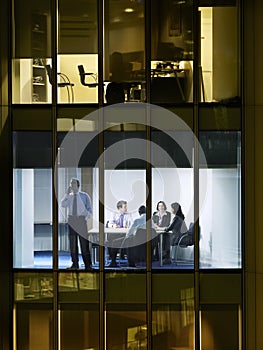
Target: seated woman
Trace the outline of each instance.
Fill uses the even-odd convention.
[[[168,210],[167,212],[167,207],[164,201],[159,201],[157,204],[156,210],[153,214],[152,219],[153,220],[155,229],[160,229],[160,228],[169,226],[171,219],[171,214]],[[159,260],[158,241],[157,244],[154,248],[153,260]],[[169,245],[169,242],[165,242],[165,240],[169,239],[168,235],[164,235],[163,240],[163,246],[165,246]]]
[[[184,220],[185,217],[182,211],[181,207],[179,203],[176,202],[171,204],[171,213],[175,215],[170,225],[163,230],[168,233],[169,231],[173,232],[169,235],[169,239],[166,239],[166,246],[164,243],[164,250],[165,252],[163,256],[164,256],[163,264],[171,264],[170,251],[170,247],[173,246],[177,245],[179,240],[182,235],[188,231],[187,227]]]

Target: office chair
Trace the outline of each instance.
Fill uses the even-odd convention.
[[[120,248],[120,256],[121,254],[121,250],[125,248],[126,247],[129,264],[132,262],[134,264],[139,262],[146,263],[147,249],[147,241],[149,237],[147,235],[147,230],[142,228],[138,228],[135,235],[124,239]],[[158,236],[155,229],[153,227],[151,230],[151,236],[152,254],[153,256],[153,250],[155,246],[158,239]],[[120,261],[119,264],[120,266]]]
[[[68,101],[70,104],[70,99],[69,86],[71,90],[71,98],[73,104],[74,102],[74,93],[73,88],[74,84],[70,82],[70,81],[67,75],[63,73],[57,73],[60,77],[62,80],[62,81],[57,83],[58,87],[66,87],[68,96]],[[53,85],[52,72],[52,68],[50,65],[46,65],[45,67],[47,72],[48,78],[51,85]]]
[[[90,88],[98,86],[97,79],[97,74],[95,73],[89,73],[85,72],[84,67],[83,65],[78,65],[79,74],[80,76],[80,80],[82,85],[90,87]],[[91,76],[95,81],[95,83],[86,83],[86,76]]]
[[[192,223],[190,223],[189,230],[181,236],[178,242],[175,247],[176,247],[174,259],[174,262],[172,262],[176,265],[181,264],[183,265],[188,264],[192,265],[194,262],[193,256],[194,252],[193,250],[194,248],[194,224]],[[191,256],[190,260],[188,259],[179,260],[179,251],[181,248],[185,249],[189,247],[191,247]],[[201,233],[200,226],[199,229],[199,241],[201,237],[200,231]]]

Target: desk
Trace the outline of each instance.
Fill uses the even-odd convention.
[[[113,246],[112,242],[117,238],[120,238],[125,237],[126,234],[128,229],[126,228],[104,228],[102,234],[104,235],[103,240],[103,244],[105,247],[109,247]],[[92,262],[95,263],[96,261],[96,253],[97,247],[100,243],[100,235],[99,228],[93,228],[89,230],[89,234],[90,248],[92,256]],[[91,244],[95,244],[94,246]]]
[[[124,237],[126,234],[128,229],[126,228],[104,228],[103,231],[105,238],[103,241],[104,245],[106,241],[107,242],[111,242],[115,239],[120,237]],[[99,244],[100,242],[99,237],[100,231],[99,233],[99,228],[93,228],[88,231],[89,237],[89,241],[92,243]]]
[[[169,89],[169,79],[174,78],[175,78],[180,95],[182,101],[185,102],[185,96],[179,77],[184,79],[185,81],[186,75],[186,71],[185,69],[177,68],[169,69],[165,68],[159,69],[155,68],[157,69],[151,69],[151,75],[152,81],[156,80],[157,81],[156,79],[161,78],[159,79],[160,83],[162,80],[162,85],[164,85],[163,81],[164,82],[167,81],[167,89]],[[160,88],[163,89],[163,86]]]
[[[110,243],[111,242],[116,238],[124,237],[126,234],[128,229],[126,228],[104,228],[103,233],[104,231],[105,237],[104,243],[106,242]],[[160,266],[163,266],[163,234],[170,234],[167,232],[165,232],[163,228],[159,228],[155,230],[160,236],[160,248],[159,246],[160,253],[159,251]],[[89,234],[94,235],[95,240],[91,240],[89,239],[91,243],[99,244],[99,229],[94,228],[90,230],[89,229]],[[110,244],[105,244],[105,246],[110,246]]]
[[[156,229],[156,231],[159,235],[160,237],[159,245],[160,243],[159,250],[159,254],[160,266],[163,266],[163,234],[169,234],[169,233],[164,231],[163,228],[160,228]]]

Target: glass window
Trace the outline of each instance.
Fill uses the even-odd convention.
[[[239,27],[239,11],[237,6],[231,6],[232,1],[224,1],[227,6],[223,7],[218,6],[210,7],[200,7],[201,47],[201,60],[199,68],[200,70],[200,101],[205,102],[217,102],[231,104],[240,102],[240,66]],[[221,0],[221,6],[224,5]]]
[[[104,28],[105,50],[105,65],[104,70],[105,90],[109,82],[114,82],[121,83],[125,91],[125,101],[145,101],[145,43],[144,4],[144,0],[138,1],[121,0],[121,1],[110,0],[105,2]]]
[[[207,163],[207,169],[202,169],[202,164],[200,164],[200,217],[199,221],[200,227],[200,268],[241,268],[241,160],[241,133],[237,131],[208,131],[199,133],[199,140],[205,154]]]
[[[58,103],[98,103],[98,48],[97,1],[93,0],[89,1],[77,0],[73,2],[69,0],[60,0],[58,3],[58,47],[57,68],[58,90]]]
[[[90,113],[90,109],[80,109],[70,110],[60,109],[57,124],[58,128],[57,139],[58,150],[56,162],[56,173],[58,184],[56,191],[59,211],[58,218],[59,223],[58,230],[59,268],[76,267],[83,269],[91,266],[98,268],[99,262],[99,237],[98,233],[99,221],[99,170],[97,162],[98,156],[98,116],[96,112]],[[73,203],[75,192],[77,196],[76,212],[74,212]],[[72,113],[76,115],[76,118],[72,118]]]
[[[146,242],[147,240],[146,225],[146,149],[147,145],[145,127],[145,108],[140,104],[120,104],[122,105],[111,106],[104,109],[105,126],[108,128],[104,131],[104,165],[105,215],[106,263],[109,268],[128,267],[146,267]]]
[[[12,85],[13,103],[51,103],[51,90],[47,75],[46,65],[50,64],[51,50],[51,40],[50,36],[51,30],[51,20],[50,1],[38,1],[28,0],[26,8],[23,1],[19,0],[14,0],[14,34],[13,49],[12,72]]]
[[[51,149],[52,143],[52,135],[48,132],[28,132],[13,132],[13,152],[14,156],[13,173],[13,250],[14,254],[13,266],[17,268],[52,268],[52,172],[51,168],[52,160],[52,153]]]
[[[166,350],[175,348],[176,349],[194,349],[194,281],[192,276],[180,274],[181,275],[161,275],[157,274],[153,276],[153,284],[152,294],[153,298],[152,317],[152,335],[153,349],[162,349]]]
[[[151,2],[151,58],[151,102],[156,104],[161,103],[181,103],[193,101],[193,61],[194,57],[193,50],[193,6],[192,1],[166,1],[156,0]]]
[[[53,297],[53,277],[51,273],[28,273],[20,272],[14,274],[14,295],[13,318],[13,339],[14,349],[37,348],[48,349],[52,348],[53,336],[52,327],[53,329],[53,317],[52,313]]]
[[[95,310],[88,306],[84,305],[77,305],[77,307],[67,307],[63,306],[61,310],[59,310],[59,350],[84,349],[99,349],[99,315],[98,310]]]
[[[106,345],[107,349],[117,349],[124,348],[139,349],[137,348],[147,349],[147,330],[146,307],[146,274],[137,274],[107,273],[105,281],[106,321],[105,319],[106,335]]]
[[[200,314],[201,314],[200,320],[201,324],[201,348],[204,350],[227,349],[241,349],[241,339],[240,335],[241,323],[241,311],[238,305],[202,305]]]
[[[152,217],[158,236],[153,248],[153,268],[188,268],[192,269],[194,262],[194,252],[193,239],[190,243],[188,232],[190,224],[193,223],[194,194],[193,181],[193,151],[194,137],[192,131],[183,120],[177,115],[166,109],[154,106],[151,110],[151,122],[152,126],[151,139],[152,190]]]
[[[93,310],[97,309],[98,305],[99,297],[99,274],[83,271],[69,271],[67,272],[60,272],[58,281],[59,295],[59,299],[60,303],[64,305],[64,308],[67,303],[68,307],[72,304],[77,304],[79,303],[93,305]]]

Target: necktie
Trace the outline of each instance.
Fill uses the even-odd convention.
[[[123,227],[123,222],[124,216],[125,215],[121,214],[119,220],[119,226],[122,227]]]
[[[73,216],[77,216],[77,194],[74,194],[73,202],[72,213]]]

